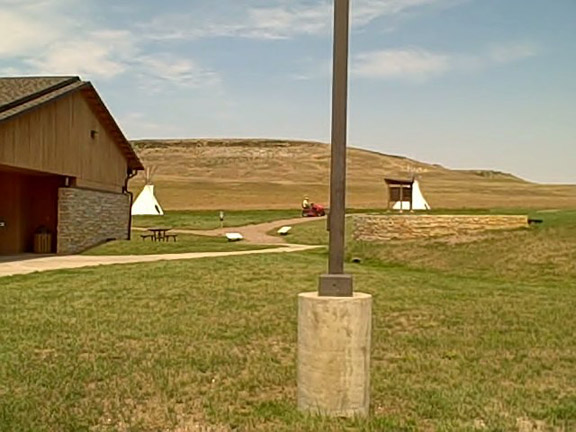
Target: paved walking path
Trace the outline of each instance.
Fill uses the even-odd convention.
[[[0,278],[6,276],[19,275],[52,270],[70,269],[95,266],[106,265],[168,261],[235,256],[265,254],[300,252],[316,248],[319,246],[314,246],[287,244],[288,245],[270,249],[226,252],[202,252],[171,254],[145,255],[110,256],[87,256],[83,255],[63,256],[45,256],[37,258],[29,255],[16,257],[11,262],[9,257],[4,259],[0,263]]]
[[[87,256],[83,255],[61,256],[40,256],[31,254],[0,258],[0,277],[26,274],[43,271],[67,269],[106,265],[180,260],[261,254],[300,252],[320,247],[315,246],[291,244],[285,243],[283,238],[269,235],[267,232],[279,227],[313,221],[321,218],[296,218],[246,226],[202,231],[198,230],[183,230],[175,229],[170,232],[214,236],[221,236],[228,232],[240,232],[248,243],[280,246],[275,248],[256,250],[224,252],[203,252],[168,254],[145,255],[107,256]]]

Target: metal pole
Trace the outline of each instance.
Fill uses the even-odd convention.
[[[350,4],[349,0],[334,0],[334,32],[333,65],[332,116],[330,197],[329,238],[329,274],[321,277],[319,289],[319,296],[338,296],[345,297],[353,295],[351,277],[344,274],[345,222],[346,168],[347,124],[348,74],[349,28]]]
[[[331,181],[330,200],[330,251],[329,274],[343,274],[344,270],[345,210],[346,176],[347,117],[348,75],[349,11],[349,0],[335,0],[334,29],[333,74],[332,117]]]

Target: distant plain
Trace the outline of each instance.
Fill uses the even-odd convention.
[[[164,208],[174,210],[224,209],[233,210],[252,210],[298,208],[304,195],[308,194],[313,202],[328,204],[330,147],[326,144],[315,142],[239,139],[235,140],[197,139],[193,140],[147,140],[134,142],[134,146],[145,165],[155,167],[154,183],[157,197]],[[424,195],[434,209],[524,208],[557,209],[576,208],[576,185],[544,185],[528,182],[510,174],[487,170],[468,171],[454,170],[401,157],[352,148],[348,154],[348,189],[347,206],[353,208],[386,208],[387,202],[384,177],[409,178],[413,175],[418,175]],[[140,175],[131,181],[132,191],[138,193],[144,182],[144,176]]]

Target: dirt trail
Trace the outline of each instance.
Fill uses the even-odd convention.
[[[237,232],[241,234],[246,242],[255,244],[276,245],[286,245],[284,238],[267,234],[271,230],[277,229],[283,226],[292,226],[298,224],[321,220],[326,220],[326,217],[310,218],[301,218],[296,218],[280,220],[258,224],[242,226],[243,227],[227,227],[210,230],[198,230],[176,229],[170,230],[171,233],[191,234],[209,236],[223,236],[227,233]],[[146,230],[139,228],[133,228],[140,230]]]

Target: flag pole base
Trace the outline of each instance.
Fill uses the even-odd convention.
[[[298,300],[298,408],[308,413],[335,417],[367,416],[369,412],[370,398],[370,358],[372,315],[372,295],[355,292],[352,297],[334,297],[320,296],[317,292],[300,294]]]

